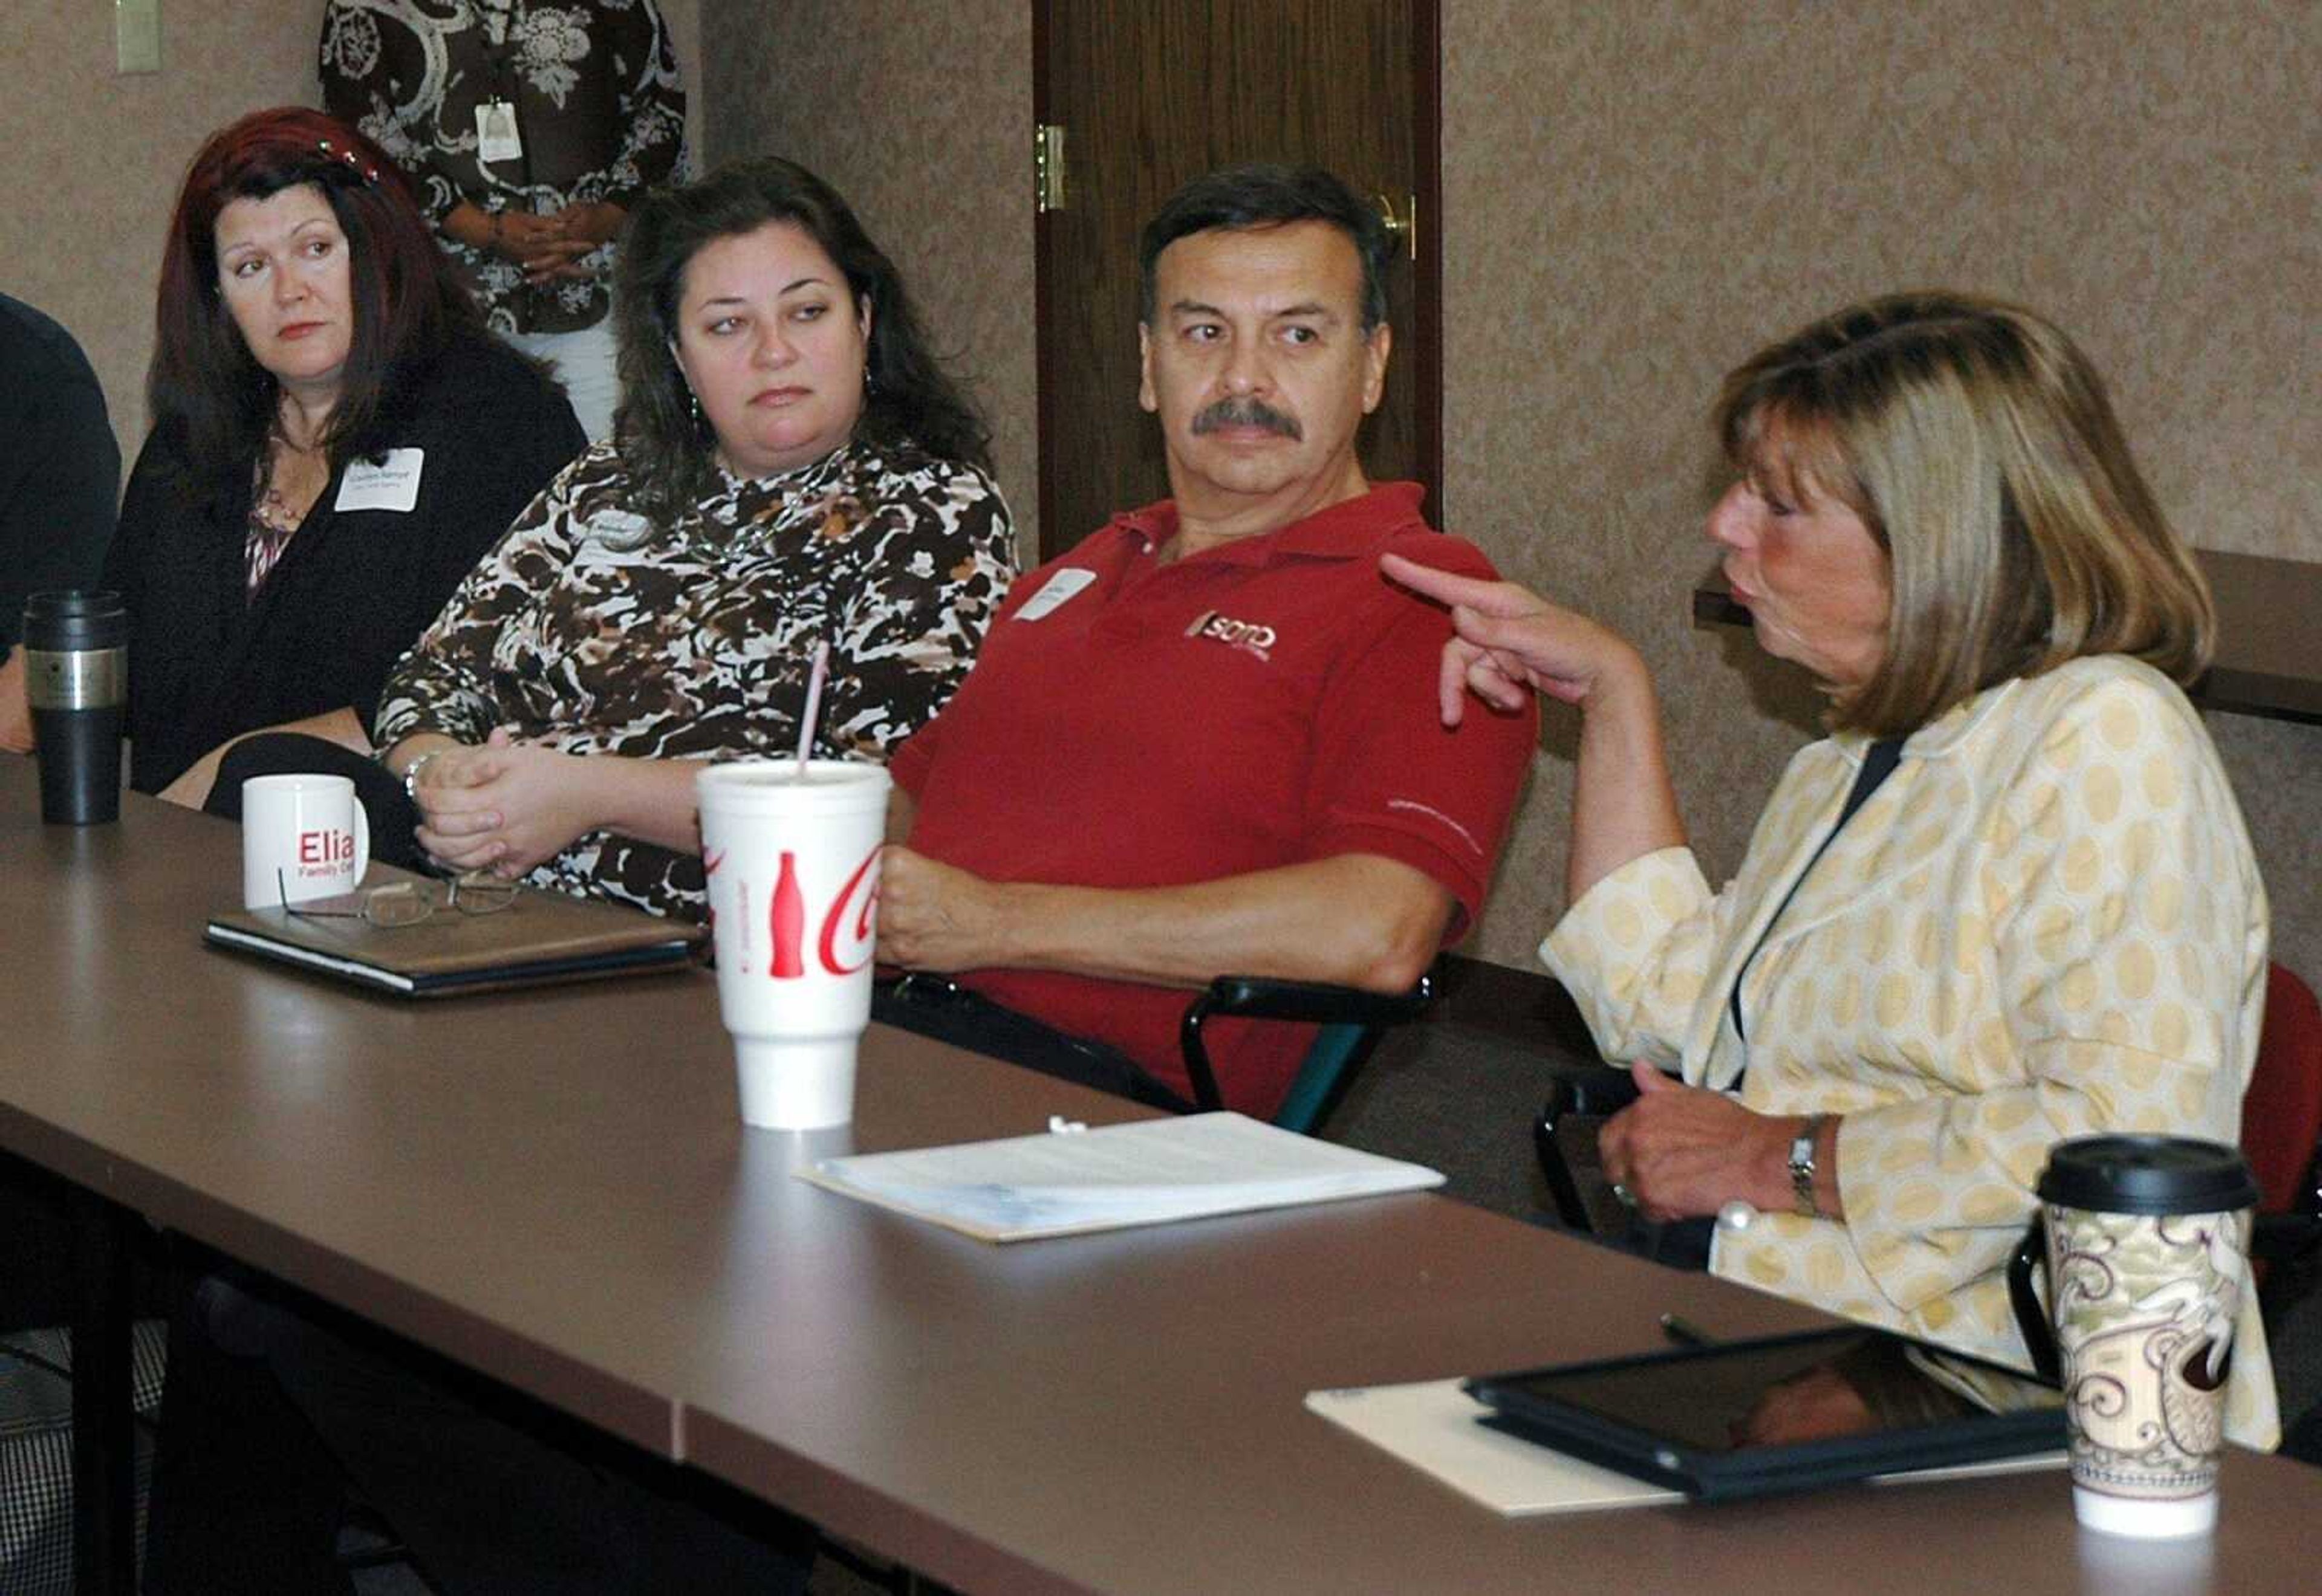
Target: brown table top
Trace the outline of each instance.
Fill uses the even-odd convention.
[[[0,1144],[644,1446],[688,1461],[970,1591],[1336,1590],[1796,1590],[1879,1562],[1890,1589],[2243,1591],[2296,1588],[2307,1571],[2285,1555],[2322,1501],[2322,1473],[2242,1453],[2228,1461],[2224,1527],[2193,1551],[2125,1550],[2075,1531],[2061,1476],[1833,1492],[1759,1506],[1504,1522],[1302,1410],[1307,1389],[1428,1378],[1653,1345],[1663,1310],[1731,1335],[1818,1322],[1807,1310],[1706,1278],[1666,1272],[1434,1196],[1410,1196],[998,1248],[792,1181],[800,1156],[1030,1132],[1057,1111],[1093,1122],[1137,1116],[1129,1105],[874,1026],[851,1133],[805,1138],[742,1129],[710,981],[695,975],[412,1005],[201,947],[201,919],[236,891],[236,833],[225,825],[132,797],[119,825],[77,831],[37,823],[29,763],[0,757],[0,995],[12,1035],[0,1058]]]
[[[2322,614],[2322,563],[2198,549],[2195,554],[2211,585],[2219,619],[2217,649],[2212,668],[2189,695],[2198,705],[2226,712],[2322,725],[2322,648],[2315,642],[2315,616]],[[1696,625],[1750,625],[1750,611],[1732,598],[1723,579],[1713,576],[1693,593],[1693,615]]]

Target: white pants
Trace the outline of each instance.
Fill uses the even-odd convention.
[[[613,318],[609,313],[595,325],[574,332],[557,333],[517,333],[507,341],[523,352],[555,364],[555,373],[591,443],[603,441],[610,435],[619,392]]]

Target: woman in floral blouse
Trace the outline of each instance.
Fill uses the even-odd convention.
[[[646,201],[629,231],[616,282],[626,394],[618,444],[596,446],[558,477],[461,588],[388,681],[374,726],[385,765],[418,806],[418,843],[439,862],[692,916],[703,903],[691,779],[702,758],[783,754],[795,747],[812,652],[827,643],[832,662],[815,745],[827,757],[875,759],[934,714],[964,676],[1014,569],[1013,525],[988,472],[987,430],[930,354],[898,274],[834,191],[792,163],[767,159]]]
[[[652,188],[684,179],[685,95],[668,33],[654,0],[332,0],[325,5],[318,66],[325,103],[334,115],[368,133],[411,176],[446,249],[472,279],[493,327],[529,353],[554,361],[590,440],[607,437],[617,394],[608,287],[616,236],[629,210]]]

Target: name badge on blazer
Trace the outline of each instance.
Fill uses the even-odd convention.
[[[381,510],[407,513],[416,506],[424,461],[424,449],[411,447],[389,450],[375,460],[359,460],[350,462],[343,474],[334,508],[339,511]]]

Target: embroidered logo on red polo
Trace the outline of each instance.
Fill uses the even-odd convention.
[[[1277,640],[1278,634],[1269,625],[1230,618],[1214,611],[1207,611],[1199,616],[1188,625],[1184,634],[1190,638],[1202,638],[1220,642],[1270,662],[1270,649]]]

